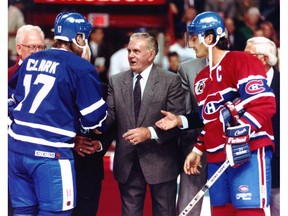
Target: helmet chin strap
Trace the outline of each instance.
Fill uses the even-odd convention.
[[[219,34],[216,38],[216,39],[215,43],[214,43],[210,45],[207,44],[204,39],[205,39],[203,34],[198,34],[198,36],[199,42],[204,44],[208,49],[208,53],[209,69],[209,73],[210,71],[209,76],[211,80],[213,80],[212,75],[212,48],[218,43],[219,39],[223,36],[225,36],[225,32],[224,34],[222,33],[219,37]]]
[[[83,50],[82,52],[82,56],[84,53],[85,55],[88,50],[89,60],[91,56],[91,52],[89,52],[89,48],[88,41],[87,39],[84,40],[85,44],[84,46],[79,45],[76,41],[74,37],[72,40],[72,41],[75,45]]]

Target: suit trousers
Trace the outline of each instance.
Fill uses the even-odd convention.
[[[205,184],[207,180],[207,170],[206,153],[204,153],[201,159],[202,168],[199,168],[200,174],[198,175],[187,175],[183,170],[184,162],[187,156],[192,150],[195,142],[196,144],[198,134],[200,131],[193,130],[183,131],[181,138],[181,145],[180,158],[182,158],[181,163],[181,169],[179,189],[177,204],[177,215],[179,215],[186,207],[194,197],[201,189]],[[188,216],[200,216],[202,207],[203,196],[187,215]]]
[[[203,168],[199,168],[200,174],[198,175],[188,175],[183,171],[181,172],[180,177],[179,193],[178,197],[177,208],[177,215],[181,213],[186,207],[194,197],[202,188],[205,184],[207,180],[207,172],[206,155],[204,154],[201,159],[202,167]],[[203,197],[202,197],[194,207],[187,215],[188,216],[200,216],[202,207]]]
[[[101,190],[103,176],[103,161],[102,156],[98,156],[96,152],[95,154],[90,155],[86,155],[84,158],[78,155],[74,154],[75,156],[76,181],[77,187],[77,195],[76,206],[73,210],[72,216],[95,216],[97,213],[99,205]]]
[[[152,200],[152,216],[176,216],[176,203],[177,183],[177,179],[157,184],[148,184],[146,181],[140,166],[138,159],[135,159],[132,170],[126,183],[118,183],[119,188],[121,197],[122,205],[122,216],[143,216],[143,212],[146,192],[147,185],[149,186]]]

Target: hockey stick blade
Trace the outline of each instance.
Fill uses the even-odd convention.
[[[222,174],[230,165],[228,159],[226,159],[226,160],[211,177],[201,189],[194,197],[190,202],[180,214],[179,216],[186,216],[191,210],[198,202],[204,195],[206,192],[216,181]]]

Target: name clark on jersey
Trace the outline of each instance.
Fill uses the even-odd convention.
[[[26,68],[27,71],[36,71],[45,72],[53,74],[57,73],[56,72],[56,68],[59,64],[58,62],[54,62],[49,60],[41,60],[41,61],[33,59],[28,59],[28,60]]]

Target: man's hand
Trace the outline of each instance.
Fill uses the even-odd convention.
[[[97,140],[92,140],[89,138],[81,136],[76,136],[74,139],[75,144],[74,149],[77,153],[79,155],[83,157],[85,157],[85,154],[92,154],[101,149],[101,145],[99,141]]]
[[[182,122],[180,117],[179,116],[167,111],[161,110],[161,113],[166,116],[164,117],[155,123],[156,126],[163,130],[168,130],[173,128],[177,126],[182,126]]]
[[[151,138],[151,134],[149,129],[141,127],[142,128],[137,128],[128,130],[127,132],[123,134],[123,138],[127,141],[134,145],[136,145],[145,141]]]
[[[200,170],[199,172],[198,167],[202,168],[201,159],[201,155],[198,154],[192,151],[187,156],[184,163],[184,172],[189,175],[194,174],[200,174]]]
[[[102,132],[97,129],[94,129],[92,130],[93,132],[94,133],[98,135],[102,134]]]

